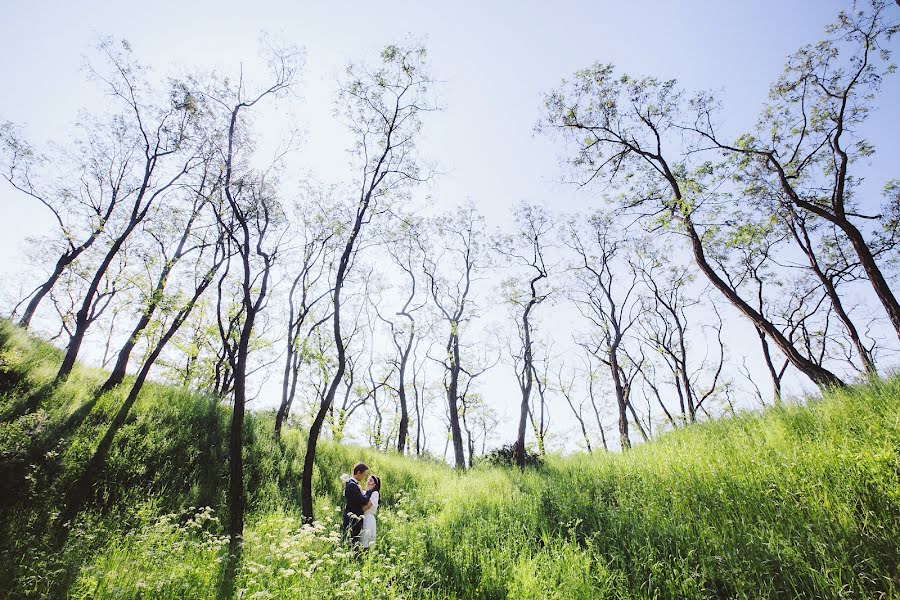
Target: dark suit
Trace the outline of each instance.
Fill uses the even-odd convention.
[[[364,493],[361,491],[355,479],[350,479],[345,483],[343,510],[342,534],[345,540],[349,530],[351,545],[356,546],[359,544],[362,527],[362,517],[365,505],[369,502],[371,491]]]

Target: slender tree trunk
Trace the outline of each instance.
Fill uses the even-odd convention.
[[[609,450],[604,427],[596,401],[593,389],[593,382],[592,380],[593,374],[589,372],[588,376],[589,376],[588,386],[589,386],[588,390],[591,403],[595,416],[599,431],[601,436],[601,440],[604,450],[608,452]]]
[[[784,169],[773,155],[768,155],[767,166],[777,174],[782,189],[796,207],[816,215],[832,223],[842,230],[849,240],[877,297],[888,315],[896,335],[900,338],[900,306],[877,263],[861,232],[846,216],[843,203],[848,157],[840,147],[839,139],[844,125],[840,121],[831,144],[839,156],[838,172],[835,177],[839,183],[834,191],[832,202],[832,212],[801,198],[792,185]],[[788,355],[789,360],[794,363],[793,359]]]
[[[198,216],[201,207],[195,199],[192,213],[186,224],[177,246],[171,259],[166,261],[150,295],[148,303],[130,335],[120,351],[115,365],[110,376],[101,388],[101,392],[107,391],[121,383],[125,376],[130,356],[142,333],[149,324],[161,300],[168,281],[168,277],[175,266],[185,254],[185,248],[195,221]]]
[[[112,389],[123,381],[126,374],[127,366],[132,351],[139,339],[141,334],[150,322],[155,311],[157,303],[155,300],[151,300],[149,305],[142,313],[132,332],[118,354],[116,363],[109,377],[101,387],[99,392],[103,393]],[[161,293],[160,287],[154,291],[154,299],[158,290]]]
[[[799,352],[796,348],[774,325],[755,310],[734,291],[715,271],[706,258],[701,239],[689,216],[682,219],[691,243],[693,254],[697,265],[713,285],[743,314],[760,330],[770,337],[793,365],[820,387],[845,387],[845,383],[833,373],[812,361]]]
[[[420,407],[420,396],[417,379],[417,374],[414,362],[413,367],[413,385],[416,421],[416,432],[415,451],[417,457],[421,455],[422,447],[422,411]]]
[[[609,365],[615,389],[618,411],[620,442],[622,450],[626,450],[631,448],[631,443],[629,435],[628,418],[627,413],[628,407],[628,403],[625,397],[625,391],[621,381],[616,348],[615,346],[610,346],[608,353],[609,359]]]
[[[333,403],[337,388],[341,384],[346,367],[346,353],[341,330],[341,292],[345,277],[354,251],[355,243],[363,224],[372,194],[376,185],[374,179],[358,209],[353,229],[342,252],[336,274],[333,301],[333,333],[337,354],[337,369],[322,399],[307,436],[307,445],[301,482],[301,512],[303,520],[307,523],[312,523],[314,516],[312,489],[312,477],[317,444],[324,421]]]
[[[588,453],[592,453],[592,448],[584,419],[581,413],[581,408],[576,409],[570,397],[570,393],[564,390],[563,391],[563,395],[580,426],[584,441],[585,441]]]
[[[84,337],[90,324],[89,315],[96,294],[101,282],[114,258],[137,223],[135,222],[127,227],[124,233],[115,240],[97,270],[89,285],[75,319],[75,329],[70,338],[64,358],[56,377],[56,381],[62,381],[66,379],[74,367]]]
[[[627,404],[628,408],[635,422],[635,424],[644,442],[649,442],[649,436],[640,420],[639,416],[636,411],[632,403],[628,399]],[[630,393],[625,395],[630,396]]]
[[[463,442],[460,425],[458,406],[458,382],[460,370],[460,354],[458,334],[451,332],[449,343],[449,348],[452,358],[450,373],[450,380],[447,392],[450,426],[453,444],[455,464],[456,468],[465,470],[466,466]],[[457,326],[453,322],[450,327]]]
[[[55,285],[67,266],[73,262],[78,255],[73,253],[66,253],[59,258],[53,272],[50,276],[37,290],[32,296],[25,309],[18,323],[19,326],[27,329],[40,303]]]
[[[533,383],[532,365],[533,361],[529,315],[534,302],[533,297],[525,309],[523,316],[524,347],[523,366],[524,383],[520,380],[521,397],[520,410],[520,419],[517,434],[517,440],[515,450],[515,460],[519,468],[524,470],[525,464],[525,438],[528,414],[530,405],[530,399]]]
[[[294,365],[294,346],[296,342],[296,336],[293,323],[289,327],[284,371],[282,383],[282,398],[276,415],[274,433],[276,439],[280,439],[283,423],[287,417],[288,409],[290,403],[293,396],[292,392],[294,387],[291,384],[291,375]],[[293,320],[293,310],[292,301],[289,300],[289,319]]]
[[[877,297],[884,307],[888,315],[896,335],[900,338],[900,306],[869,248],[861,232],[847,219],[836,223],[847,235],[874,290]]]
[[[401,412],[398,434],[397,449],[401,455],[405,453],[407,443],[409,424],[409,414],[407,401],[405,376],[408,360],[412,349],[414,334],[414,330],[411,329],[407,344],[402,354],[399,369],[399,377],[398,394]]]
[[[846,310],[832,280],[823,272],[813,249],[812,243],[803,220],[793,214],[788,223],[796,241],[806,255],[811,268],[823,286],[839,318],[844,325],[851,342],[857,351],[866,371],[873,374],[878,373],[875,366],[870,353],[863,343],[857,329]]]
[[[86,250],[90,248],[102,232],[113,211],[117,204],[118,192],[115,188],[111,195],[110,201],[100,226],[91,231],[89,237],[79,244],[60,256],[50,276],[38,289],[28,303],[24,312],[18,323],[22,328],[28,328],[33,317],[40,303],[55,285],[67,267],[73,263]]]
[[[234,403],[229,438],[229,449],[228,530],[233,543],[243,533],[245,500],[243,482],[243,458],[242,454],[243,442],[243,430],[246,396],[245,377],[236,377],[234,388]]]

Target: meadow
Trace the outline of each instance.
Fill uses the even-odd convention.
[[[900,377],[877,380],[809,400],[673,431],[621,455],[601,453],[545,457],[541,465],[523,471],[484,463],[461,473],[436,460],[414,458],[323,442],[315,461],[316,523],[301,524],[299,486],[304,447],[303,430],[289,427],[276,442],[271,413],[250,413],[245,430],[247,521],[240,560],[234,571],[225,568],[229,542],[223,535],[227,463],[228,407],[214,398],[183,389],[149,383],[114,441],[85,501],[69,520],[59,517],[127,390],[127,384],[96,398],[105,373],[79,366],[65,384],[52,384],[62,353],[3,321],[0,339],[0,598],[341,598],[900,598]],[[339,544],[340,475],[360,459],[384,479],[377,548],[358,559]]]

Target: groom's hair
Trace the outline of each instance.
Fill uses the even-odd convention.
[[[365,463],[361,463],[361,462],[356,464],[353,468],[353,475],[357,475],[358,474],[366,471],[370,469],[369,468]]]

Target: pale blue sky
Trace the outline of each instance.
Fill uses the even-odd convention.
[[[297,90],[300,99],[281,109],[292,113],[307,133],[303,151],[295,157],[297,168],[310,169],[320,181],[346,181],[346,134],[330,113],[335,80],[348,61],[374,57],[382,46],[411,36],[426,43],[444,112],[427,117],[421,152],[446,172],[419,195],[429,194],[440,207],[472,197],[494,225],[506,220],[510,205],[523,198],[570,210],[591,207],[593,196],[560,183],[560,147],[532,133],[540,112],[541,96],[578,69],[596,61],[615,63],[621,72],[679,79],[686,89],[715,89],[724,93],[726,130],[735,133],[751,129],[770,82],[779,75],[786,56],[801,45],[821,38],[823,29],[848,2],[815,0],[738,2],[719,0],[612,2],[301,2],[158,1],[150,3],[82,1],[3,1],[0,24],[0,75],[5,87],[0,99],[0,119],[20,123],[35,143],[63,136],[79,109],[97,101],[96,88],[85,81],[81,68],[99,36],[111,35],[129,40],[138,58],[162,73],[179,64],[235,71],[241,60],[252,78],[259,31],[263,30],[307,48],[306,67]],[[0,221],[0,255],[7,278],[6,293],[18,285],[15,274],[21,270],[22,241],[47,226],[46,215],[34,205],[0,186],[0,205],[10,217]],[[878,152],[867,190],[876,192],[900,163],[900,136],[896,136],[900,88],[896,77],[889,80],[869,127]],[[484,391],[516,389],[510,369],[500,366]],[[266,121],[274,137],[278,118]]]

